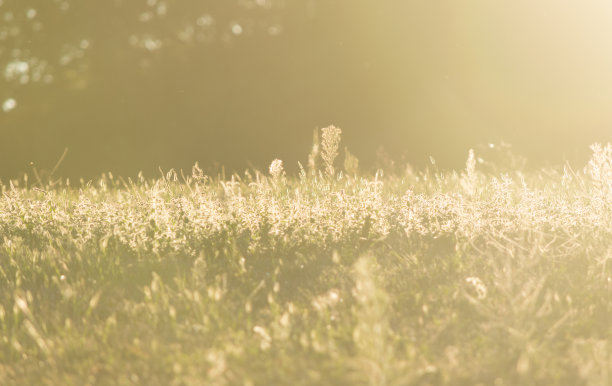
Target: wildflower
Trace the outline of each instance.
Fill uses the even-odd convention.
[[[335,159],[338,154],[338,149],[340,141],[341,135],[341,129],[332,125],[322,129],[322,157],[326,164],[327,173],[331,178],[334,174],[334,170],[333,163]]]
[[[465,279],[467,283],[471,284],[475,290],[477,294],[478,299],[484,299],[487,295],[487,289],[483,282],[482,282],[480,278],[476,277],[469,277]]]
[[[284,173],[283,164],[282,160],[278,159],[274,159],[270,165],[269,170],[270,175],[272,176],[275,181],[277,181],[281,178]]]

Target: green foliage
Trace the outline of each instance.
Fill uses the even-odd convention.
[[[196,385],[339,384],[398,385],[455,384],[538,385],[571,384],[602,385],[611,383],[612,215],[608,148],[594,147],[594,157],[584,171],[564,170],[482,172],[471,150],[464,172],[407,172],[399,174],[334,173],[340,131],[323,134],[323,174],[311,153],[308,173],[302,169],[299,178],[285,175],[280,159],[272,162],[269,177],[257,171],[218,180],[204,175],[197,164],[189,177],[171,170],[157,179],[122,180],[109,175],[77,187],[64,182],[31,186],[26,179],[0,186],[0,384],[99,384]]]

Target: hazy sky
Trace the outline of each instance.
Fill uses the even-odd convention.
[[[157,166],[187,168],[196,161],[208,166],[216,162],[240,171],[251,162],[263,169],[272,158],[283,158],[290,167],[306,157],[313,128],[334,124],[343,128],[345,142],[367,165],[373,162],[379,144],[395,157],[402,155],[418,166],[434,155],[442,165],[461,167],[470,146],[504,140],[536,162],[585,161],[590,142],[609,140],[612,126],[612,2],[556,0],[520,1],[448,1],[350,0],[277,2],[191,1],[86,3],[71,1],[65,10],[58,1],[34,9],[35,3],[5,1],[0,8],[0,67],[5,75],[0,81],[0,119],[2,162],[0,176],[11,176],[29,169],[29,160],[50,169],[65,147],[71,149],[61,170],[66,175],[94,175],[106,170],[132,174],[141,169],[155,173]]]
[[[502,2],[482,1],[456,2],[451,1],[429,2],[407,2],[399,12],[393,4],[386,7],[391,22],[366,44],[381,61],[382,66],[387,66],[384,91],[387,95],[379,101],[388,108],[387,124],[399,127],[407,121],[446,133],[454,127],[459,137],[466,135],[478,138],[500,136],[526,147],[531,140],[536,147],[553,146],[556,139],[566,147],[577,140],[581,142],[607,138],[612,128],[612,110],[608,107],[612,96],[612,3],[601,1],[584,2],[547,0]],[[557,150],[541,149],[545,153],[558,157]],[[448,135],[450,147],[456,136]],[[376,49],[376,41],[384,43]],[[410,110],[412,118],[406,116]]]

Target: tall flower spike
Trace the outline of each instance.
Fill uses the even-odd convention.
[[[470,197],[474,196],[476,189],[477,184],[475,170],[476,172],[476,161],[473,149],[469,149],[468,158],[466,162],[466,166],[465,173],[464,177],[461,182],[465,190]]]
[[[311,175],[316,175],[317,171],[317,159],[319,155],[319,145],[320,147],[318,128],[313,129],[313,144],[308,159],[308,168]]]
[[[322,129],[322,157],[325,162],[326,166],[327,173],[329,177],[333,177],[335,173],[333,163],[338,154],[338,149],[341,137],[341,129],[332,125]]]

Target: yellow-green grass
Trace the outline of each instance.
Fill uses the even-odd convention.
[[[482,163],[471,152],[465,171],[451,172],[399,170],[360,174],[353,158],[349,174],[333,167],[338,144],[324,135],[321,150],[315,145],[307,169],[294,176],[286,175],[281,162],[274,162],[269,174],[254,171],[224,179],[206,177],[196,165],[188,176],[171,171],[157,179],[123,180],[108,174],[93,183],[71,184],[64,181],[4,181],[0,192],[0,385],[136,384],[155,385],[438,385],[604,385],[612,383],[612,205],[612,148],[595,146],[592,161],[583,169],[559,168],[525,171],[509,168],[503,173]]]

